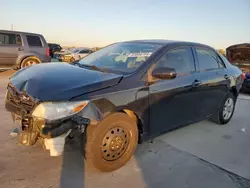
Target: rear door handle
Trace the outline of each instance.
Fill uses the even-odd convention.
[[[203,83],[199,80],[195,80],[192,85],[194,87],[198,87]]]
[[[23,51],[24,49],[19,47],[18,50],[19,51]]]
[[[229,79],[230,78],[226,73],[224,76],[225,79]]]

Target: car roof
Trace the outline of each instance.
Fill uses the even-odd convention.
[[[49,43],[47,44],[54,45],[58,45],[60,44],[54,43]]]
[[[30,35],[28,34],[32,35],[36,35],[43,36],[41,34],[35,33],[26,32],[20,31],[6,30],[0,30],[0,32],[4,32],[16,34],[23,34],[28,35],[26,34]]]
[[[188,45],[199,46],[212,48],[209,46],[204,44],[193,42],[183,41],[173,40],[157,39],[147,39],[145,40],[138,40],[124,41],[127,42],[131,42],[142,43],[146,43],[157,44],[165,46],[165,45],[174,44],[181,44],[179,45],[183,44]]]

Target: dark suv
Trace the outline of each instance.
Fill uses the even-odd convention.
[[[52,43],[48,43],[49,48],[50,50],[50,54],[52,58],[54,57],[54,53],[56,52],[60,52],[62,49],[62,47],[58,44]]]
[[[48,45],[46,41],[42,35],[33,33],[27,33],[23,32],[15,31],[0,30],[0,68],[2,69],[15,68],[19,69],[33,64],[36,64],[44,62],[49,62],[51,59]]]

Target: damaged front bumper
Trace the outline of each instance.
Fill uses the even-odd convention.
[[[38,139],[42,140],[45,146],[45,148],[50,150],[51,156],[57,156],[62,154],[66,138],[72,130],[79,130],[82,132],[84,131],[85,127],[91,124],[97,124],[103,119],[103,114],[99,110],[94,104],[90,102],[80,111],[75,114],[68,117],[64,117],[56,120],[49,120],[42,118],[32,116],[32,113],[37,106],[39,105],[40,101],[36,100],[24,93],[19,92],[9,83],[6,96],[5,103],[5,108],[12,113],[12,115],[14,122],[18,122],[21,127],[21,132],[19,136],[20,143],[24,145],[32,145],[36,143]]]

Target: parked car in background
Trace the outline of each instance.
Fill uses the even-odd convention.
[[[66,53],[62,55],[62,61],[65,62],[73,62],[77,60],[79,60],[88,55],[94,52],[93,51],[93,50],[89,48],[77,48],[73,49],[70,53]]]
[[[50,150],[51,155],[58,155],[63,154],[64,140],[70,132],[81,130],[82,135],[81,148],[88,163],[103,171],[112,171],[124,165],[132,156],[138,143],[164,132],[205,119],[210,119],[219,124],[225,124],[229,122],[233,115],[237,98],[242,84],[242,71],[237,67],[229,63],[226,58],[209,46],[190,42],[159,40],[140,40],[112,44],[87,56],[81,60],[71,64],[63,63],[54,63],[32,66],[22,70],[10,78],[5,107],[21,124],[22,132],[20,140],[22,144],[29,145],[35,144],[38,138],[45,141],[46,148]],[[58,140],[63,141],[58,144]]]
[[[53,59],[54,55],[55,52],[59,52],[63,49],[62,48],[59,44],[52,43],[48,43],[48,44],[50,51],[50,55]]]
[[[72,53],[70,52],[76,48],[65,48],[64,50],[64,47],[61,51],[57,52],[55,52],[53,58],[57,59],[58,61],[62,61],[62,57],[65,53],[66,54]]]
[[[32,65],[51,61],[50,53],[48,45],[44,37],[41,34],[22,32],[16,31],[0,30],[0,67],[3,68],[13,68],[17,69]]]
[[[227,48],[226,51],[226,56],[229,61],[233,64],[237,66],[243,71],[244,75],[244,82],[242,86],[242,91],[246,92],[250,92],[250,43],[242,43],[244,44],[239,44],[233,45]]]

